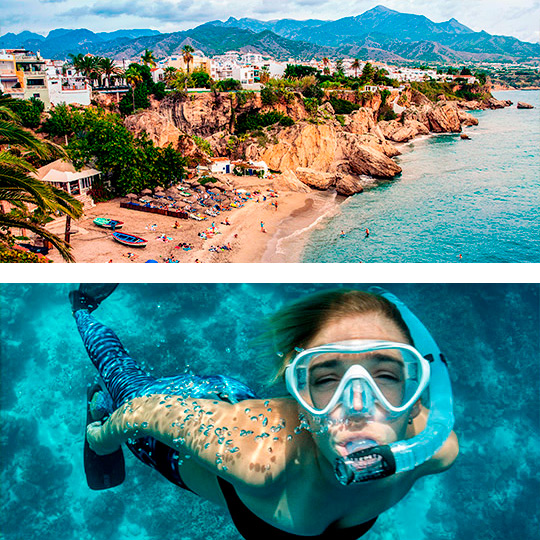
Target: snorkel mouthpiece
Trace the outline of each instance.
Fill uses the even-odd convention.
[[[396,472],[396,463],[390,446],[386,445],[380,445],[363,449],[352,453],[344,457],[337,457],[335,464],[334,471],[337,479],[342,485],[346,486],[355,483],[359,483],[382,478],[390,476]]]

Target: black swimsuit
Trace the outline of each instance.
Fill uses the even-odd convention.
[[[332,523],[322,534],[315,536],[302,536],[286,532],[276,528],[261,519],[248,509],[240,499],[232,484],[219,477],[218,482],[227,504],[228,510],[235,525],[240,534],[247,540],[258,540],[266,537],[275,540],[292,540],[303,539],[332,540],[356,540],[369,531],[374,524],[377,518],[356,526],[347,528],[338,528]]]

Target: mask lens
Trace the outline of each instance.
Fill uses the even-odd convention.
[[[410,350],[397,349],[384,349],[358,353],[343,353],[337,352],[306,355],[304,362],[297,366],[296,377],[298,391],[305,402],[317,410],[323,410],[330,402],[340,387],[342,380],[353,366],[361,366],[364,370],[357,370],[352,377],[347,377],[348,381],[342,389],[342,395],[338,401],[350,408],[361,410],[367,401],[371,401],[377,393],[375,387],[386,400],[394,407],[400,407],[408,403],[418,388],[420,380],[421,368],[420,360]]]

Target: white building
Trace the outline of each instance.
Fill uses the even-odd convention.
[[[211,158],[211,162],[209,166],[209,172],[217,174],[228,174],[232,172],[232,168],[231,163],[229,159],[224,157],[219,157],[215,158]]]
[[[242,55],[240,59],[240,63],[243,65],[247,66],[252,65],[260,66],[263,62],[263,57],[261,54],[257,53],[250,52]]]
[[[77,171],[72,163],[59,159],[38,169],[34,176],[40,180],[69,193],[82,202],[85,207],[91,207],[95,206],[93,201],[88,193],[93,185],[101,176],[101,172],[95,169],[87,167],[83,167],[80,171]]]
[[[63,61],[56,61],[46,60],[47,76],[47,82],[49,93],[50,101],[52,105],[59,105],[60,103],[71,104],[90,105],[91,101],[91,89],[90,85],[85,77],[78,73],[71,67]]]

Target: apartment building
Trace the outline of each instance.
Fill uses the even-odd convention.
[[[0,86],[4,92],[14,98],[25,99],[36,98],[41,100],[45,105],[47,111],[51,106],[47,81],[47,74],[44,60],[38,54],[34,54],[27,50],[23,49],[2,49],[0,52]]]
[[[47,82],[50,101],[52,105],[57,105],[61,103],[70,104],[90,105],[91,101],[91,88],[86,78],[63,61],[53,60],[46,60]]]

